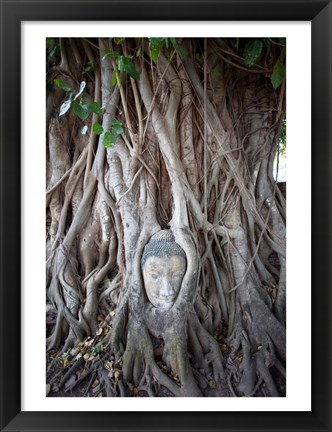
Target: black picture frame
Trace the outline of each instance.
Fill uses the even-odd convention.
[[[331,166],[332,37],[332,1],[320,0],[200,0],[196,1],[152,0],[137,1],[131,0],[114,1],[110,0],[53,1],[43,0],[0,0],[1,32],[1,112],[0,179],[1,183],[0,270],[1,283],[0,314],[1,335],[0,375],[0,431],[9,431],[175,431],[328,431],[332,431],[331,410],[332,403],[331,382],[332,378],[331,273]],[[21,166],[20,137],[21,21],[49,21],[173,20],[294,21],[311,20],[312,29],[312,249],[312,351],[305,347],[298,357],[312,355],[312,410],[308,412],[91,412],[21,412],[21,271]],[[310,377],[303,377],[304,385]],[[310,233],[303,233],[303,237],[309,237]]]

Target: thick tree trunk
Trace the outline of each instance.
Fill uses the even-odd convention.
[[[87,377],[98,378],[101,396],[285,396],[286,326],[286,255],[285,202],[272,176],[271,165],[275,157],[284,111],[285,84],[273,89],[270,78],[273,65],[283,54],[280,43],[265,48],[250,67],[242,61],[250,45],[234,48],[231,40],[122,39],[60,40],[61,57],[48,69],[48,82],[54,86],[48,98],[47,122],[48,176],[47,205],[47,296],[54,309],[55,321],[48,334],[47,347],[54,360],[48,363],[49,378],[55,386],[59,358],[67,369],[66,380],[84,363],[84,375],[76,375],[70,388],[77,386]],[[169,229],[186,256],[186,269],[174,304],[165,310],[150,305],[142,275],[141,259],[146,245],[154,234]],[[113,145],[105,146],[107,134],[113,134]],[[271,255],[278,256],[277,267],[271,264]],[[62,113],[65,100],[71,108]],[[97,121],[104,131],[98,137]],[[85,116],[82,112],[93,106]]]

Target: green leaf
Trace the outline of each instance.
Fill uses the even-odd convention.
[[[111,135],[110,131],[106,131],[103,137],[102,142],[105,148],[109,148],[111,145],[112,144],[111,139]]]
[[[73,100],[72,107],[73,111],[77,117],[78,116],[82,121],[86,120],[89,115],[89,111],[86,105],[81,106],[78,102],[74,101]]]
[[[118,134],[116,133],[111,132],[110,134],[111,138],[110,136],[111,140],[111,144],[115,144],[118,137]]]
[[[107,48],[104,52],[104,57],[103,55],[102,60],[104,60],[109,57],[116,58],[118,58],[120,56],[117,52],[111,51],[108,49]]]
[[[176,50],[182,60],[186,60],[187,57],[187,53],[183,46],[178,43],[175,38],[172,38],[170,39],[173,46]]]
[[[250,40],[246,45],[244,50],[244,54],[245,60],[244,62],[246,66],[251,67],[260,56],[262,52],[263,47],[263,43],[262,40],[253,39],[255,40]]]
[[[60,108],[59,115],[60,116],[64,115],[70,108],[72,103],[72,93],[69,93],[69,96],[66,101],[62,104]]]
[[[115,43],[115,44],[120,45],[122,45],[124,43],[125,39],[126,38],[113,38],[113,39]]]
[[[121,134],[125,131],[123,131],[123,127],[121,122],[115,119],[113,119],[111,123],[112,127],[112,133],[114,132],[116,134]]]
[[[149,38],[150,48],[150,56],[154,63],[158,63],[157,62],[160,52],[164,45],[165,41],[166,38]]]
[[[66,91],[67,92],[71,90],[71,87],[65,82],[59,79],[54,79],[54,83],[60,88]]]
[[[198,52],[196,53],[195,54],[195,59],[198,61],[200,61],[202,58],[201,54]]]
[[[220,78],[222,75],[218,68],[217,67],[215,68],[211,71],[211,74],[213,77]]]
[[[74,99],[75,100],[82,94],[86,86],[86,82],[84,81],[82,81],[80,85],[80,87],[79,91],[76,95]]]
[[[93,61],[88,61],[86,65],[86,67],[85,67],[83,72],[85,73],[89,73],[93,71],[95,67],[95,65]]]
[[[97,122],[96,121],[93,125],[93,132],[97,135],[101,135],[103,132],[103,127]]]
[[[124,56],[119,56],[117,59],[117,64],[120,71],[123,72],[125,71],[126,66],[130,61],[131,60]]]
[[[115,133],[111,133],[110,131],[106,131],[103,137],[103,138],[102,142],[105,147],[106,148],[112,147],[110,146],[115,143],[118,135]]]
[[[98,116],[102,116],[103,115],[102,110],[98,102],[95,101],[91,103],[87,105],[86,105],[89,112],[92,112],[98,115]]]
[[[160,52],[161,48],[157,46],[152,46],[150,50],[150,54],[151,58],[154,63],[158,63],[157,62]]]
[[[71,100],[66,100],[61,106],[60,108],[59,115],[60,116],[64,115],[70,108],[71,104]]]
[[[278,59],[273,69],[273,71],[271,77],[271,82],[274,89],[276,89],[281,85],[285,78],[286,74],[286,69],[284,64]]]
[[[131,60],[132,56],[120,56],[117,60],[118,67],[121,72],[125,71],[126,72],[133,78],[136,80],[140,80],[140,74],[139,74]]]
[[[112,81],[111,81],[113,88],[117,83],[116,71],[114,70],[112,74]]]
[[[117,60],[117,64],[119,71],[123,72],[124,70],[124,58],[125,58],[124,56],[120,56]]]
[[[84,135],[85,135],[88,130],[88,126],[86,125],[84,125],[81,130],[81,134]]]
[[[133,63],[132,64],[131,62],[126,65],[126,71],[133,79],[138,80],[140,79],[140,75],[138,71],[136,69]]]
[[[152,37],[150,38],[149,39],[150,45],[154,45],[163,44],[166,38],[158,38]]]

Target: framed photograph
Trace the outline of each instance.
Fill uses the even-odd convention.
[[[330,431],[331,367],[330,225],[331,63],[331,2],[310,0],[253,2],[227,1],[67,1],[1,1],[1,318],[1,427],[2,431],[29,430],[144,431],[281,430]]]

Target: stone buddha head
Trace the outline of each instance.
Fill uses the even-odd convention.
[[[173,305],[181,288],[182,280],[186,271],[186,254],[179,244],[175,242],[173,234],[170,230],[161,230],[152,236],[150,240],[145,246],[141,262],[144,283],[147,296],[151,304],[156,308],[165,310],[170,309]]]

